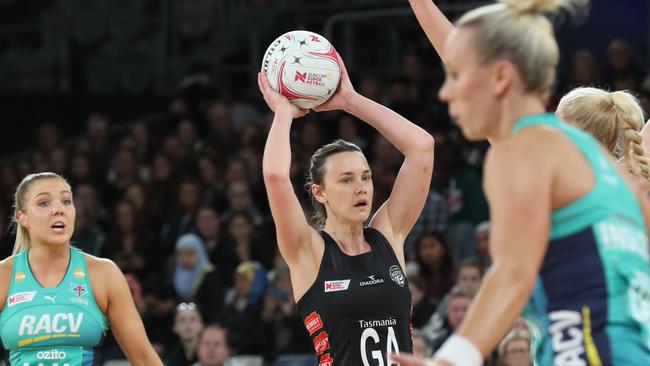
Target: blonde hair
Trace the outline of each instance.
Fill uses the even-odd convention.
[[[644,113],[637,99],[627,91],[608,92],[601,89],[590,87],[579,87],[571,91],[560,100],[557,110],[559,116],[578,125],[582,129],[591,134],[600,142],[608,148],[617,159],[623,158],[628,170],[634,174],[639,174],[650,181],[650,162],[644,152],[640,131],[644,124]]]
[[[67,181],[61,176],[55,173],[49,172],[43,172],[25,176],[18,186],[14,195],[14,211],[12,217],[12,224],[14,227],[16,235],[13,251],[14,255],[24,251],[31,247],[31,240],[28,231],[18,222],[18,211],[25,211],[27,202],[26,195],[33,183],[40,180],[51,179],[60,179],[67,183]]]
[[[477,52],[481,63],[486,63],[500,58],[507,59],[517,68],[527,91],[536,94],[545,99],[550,95],[552,85],[555,79],[556,69],[559,59],[559,51],[551,22],[542,13],[554,12],[562,8],[577,8],[586,0],[499,0],[497,4],[482,6],[463,15],[456,23],[456,27],[468,27],[473,29],[472,40]]]
[[[514,341],[519,341],[519,340],[527,342],[530,348],[532,342],[532,338],[530,334],[525,332],[516,330],[511,330],[506,336],[500,343],[498,347],[498,353],[499,357],[505,356],[507,350],[507,346]]]

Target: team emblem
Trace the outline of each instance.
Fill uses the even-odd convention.
[[[401,287],[404,287],[405,281],[405,277],[402,271],[398,265],[394,265],[389,268],[389,272],[391,279]]]

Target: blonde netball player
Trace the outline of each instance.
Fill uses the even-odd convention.
[[[70,186],[62,177],[53,173],[39,173],[26,176],[19,185],[15,194],[15,221],[17,232],[14,255],[0,262],[0,337],[8,354],[7,359],[10,365],[56,365],[87,366],[99,364],[98,349],[110,324],[112,332],[131,364],[136,365],[163,365],[150,343],[132,299],[126,280],[116,265],[110,261],[88,255],[70,245],[76,215]]]
[[[650,279],[647,245],[650,211],[642,193],[621,172],[593,137],[545,112],[545,102],[554,79],[559,53],[550,22],[541,14],[571,3],[557,0],[502,0],[496,4],[480,7],[462,16],[443,41],[434,39],[445,62],[447,76],[439,97],[449,105],[450,115],[456,119],[466,137],[472,140],[488,138],[493,145],[486,160],[484,188],[490,204],[492,229],[491,236],[493,264],[462,325],[430,361],[396,356],[401,365],[449,365],[478,366],[505,335],[528,301],[527,314],[542,335],[535,357],[539,365],[629,365],[650,364],[650,354],[648,334]],[[436,14],[427,0],[410,0],[425,30]]]

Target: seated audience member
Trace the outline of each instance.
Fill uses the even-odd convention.
[[[207,253],[202,240],[197,234],[185,234],[178,238],[176,245],[176,259],[174,267],[173,279],[174,287],[180,299],[197,303],[200,309],[204,320],[209,321],[214,320],[223,307],[225,289],[219,273],[215,268],[213,264],[209,262]]]
[[[176,347],[173,349],[164,365],[173,366],[189,366],[196,362],[196,352],[200,337],[204,327],[204,324],[196,304],[183,302],[177,305],[175,319],[173,327],[174,333],[177,334],[179,341]]]
[[[211,324],[206,326],[201,334],[198,345],[196,354],[198,361],[191,366],[223,366],[231,354],[231,350],[229,342],[227,329],[218,324]]]

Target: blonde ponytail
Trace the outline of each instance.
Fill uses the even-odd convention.
[[[625,91],[608,92],[601,89],[590,87],[579,87],[571,91],[561,98],[557,110],[557,114],[564,119],[575,124],[582,129],[591,134],[609,150],[615,158],[624,160],[627,169],[636,175],[641,175],[646,179],[650,180],[650,162],[645,155],[642,145],[642,139],[639,132],[643,126],[644,116],[638,100],[631,94]]]
[[[616,109],[615,122],[623,137],[623,159],[629,171],[635,174],[639,174],[650,182],[650,162],[646,156],[642,144],[642,138],[640,131],[644,123],[644,115],[637,99],[629,93],[624,91],[617,91],[610,94],[611,99],[615,109]]]
[[[67,183],[67,181],[61,176],[55,173],[47,172],[26,175],[16,189],[14,196],[14,210],[11,224],[15,230],[16,236],[13,251],[14,255],[27,250],[31,247],[31,239],[28,230],[23,227],[18,220],[18,213],[25,211],[27,204],[27,193],[33,182],[40,180],[49,179],[60,179]]]

